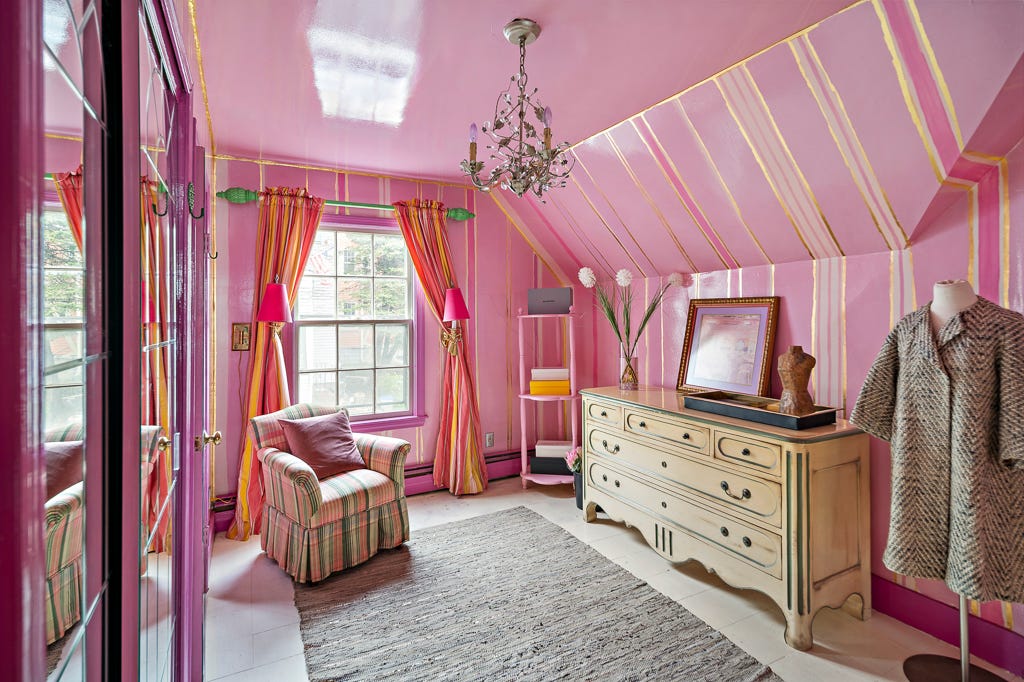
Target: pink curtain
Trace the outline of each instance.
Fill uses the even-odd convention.
[[[439,487],[446,487],[455,495],[479,493],[487,488],[487,472],[480,445],[480,421],[477,395],[465,341],[456,345],[457,353],[444,353],[442,409],[433,473],[434,484]],[[418,277],[435,318],[441,322],[447,289],[458,286],[452,264],[446,229],[445,210],[442,203],[428,199],[394,203],[396,215]]]
[[[75,171],[64,173],[53,174],[53,181],[60,201],[65,211],[72,236],[81,254],[83,247],[83,234],[82,230],[83,212],[82,202],[83,182],[82,166],[80,165]]]
[[[243,427],[244,431],[235,515],[226,537],[244,540],[260,530],[264,490],[260,465],[248,436],[248,421],[253,417],[273,412],[288,406],[280,388],[288,379],[278,373],[271,330],[268,325],[255,320],[267,284],[275,281],[275,276],[286,287],[289,303],[293,305],[322,215],[324,200],[307,194],[306,189],[268,188],[261,192],[256,247],[256,268],[251,316],[252,342],[249,354]]]

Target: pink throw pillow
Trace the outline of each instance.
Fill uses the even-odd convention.
[[[83,441],[57,441],[44,443],[44,451],[46,463],[46,500],[50,499],[71,486],[83,480]]]
[[[307,463],[320,480],[349,471],[366,468],[363,460],[356,447],[354,438],[347,415],[343,411],[329,415],[292,420],[280,419],[290,453]]]

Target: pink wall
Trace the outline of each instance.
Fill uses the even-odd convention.
[[[960,186],[949,207],[931,223],[918,231],[924,236],[907,250],[701,273],[689,289],[670,290],[640,343],[640,381],[644,384],[675,386],[689,298],[776,295],[782,297],[775,356],[789,345],[801,345],[818,358],[810,389],[817,402],[851,409],[866,375],[886,335],[898,319],[930,300],[933,282],[943,279],[967,278],[981,295],[1005,307],[1024,312],[1024,145],[1018,145],[1003,159],[990,159],[977,182]],[[958,599],[940,581],[920,580],[894,574],[882,565],[881,558],[888,533],[890,456],[887,443],[872,438],[872,570],[876,576],[952,606]],[[608,324],[584,302],[584,309],[596,322],[589,331],[595,351],[584,366],[584,380],[600,386],[615,383],[617,346]],[[1024,646],[1024,604],[972,603],[972,613],[1015,633],[1002,651]],[[633,289],[646,301],[657,280],[636,281]],[[777,372],[773,370],[772,395],[782,391]],[[577,286],[582,303],[589,293]],[[1018,659],[1005,659],[1004,664],[1022,665]]]
[[[465,328],[479,386],[482,432],[495,432],[495,446],[484,451],[499,453],[519,450],[517,310],[525,306],[528,287],[560,285],[496,202],[487,195],[452,185],[349,173],[326,169],[307,169],[250,160],[214,158],[210,177],[211,193],[233,186],[255,189],[267,186],[306,186],[313,194],[331,199],[384,204],[415,197],[437,199],[452,207],[462,205],[478,215],[474,220],[447,223],[456,272],[472,316]],[[224,432],[225,442],[216,448],[214,489],[219,494],[231,494],[236,490],[242,428],[241,394],[249,353],[230,351],[230,323],[249,321],[253,297],[257,204],[236,205],[216,198],[210,214],[218,236],[214,294],[216,378],[216,425]],[[408,466],[432,463],[438,425],[441,357],[438,325],[427,311],[424,336],[425,424],[419,427],[385,432],[412,442]],[[541,437],[559,438],[555,409],[541,408]],[[287,327],[283,335],[287,365],[292,367],[291,328]],[[554,327],[540,331],[541,346],[552,341],[543,335],[556,334]],[[351,210],[362,215],[390,215],[376,212]],[[535,440],[532,416],[529,443]],[[324,212],[345,210],[328,206]]]

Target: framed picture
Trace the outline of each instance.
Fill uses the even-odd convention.
[[[231,348],[232,351],[246,351],[250,350],[250,323],[232,323]]]
[[[753,395],[767,395],[769,391],[779,297],[750,297],[746,298],[691,299],[676,389],[687,393],[713,389]]]

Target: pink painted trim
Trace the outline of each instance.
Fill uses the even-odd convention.
[[[711,243],[717,254],[723,261],[728,269],[740,268],[739,264],[730,254],[716,234],[701,210],[683,184],[673,171],[671,165],[654,138],[653,132],[644,118],[640,116],[636,129],[644,140],[658,164],[670,180],[701,231]]]
[[[448,490],[446,486],[438,487],[434,485],[432,473],[428,468],[424,473],[406,478],[406,495],[408,496],[444,490]],[[520,473],[520,459],[509,459],[486,463],[488,481],[515,476]]]
[[[351,424],[355,432],[360,433],[377,433],[389,430],[409,428],[417,428],[424,425],[427,416],[414,414],[406,416],[389,418],[373,419],[369,419],[361,421],[351,420]]]
[[[918,40],[905,0],[883,0],[882,4],[888,17],[900,54],[907,68],[930,134],[945,169],[950,168],[959,156],[960,151],[935,80]]]
[[[959,646],[959,615],[957,609],[896,584],[876,575],[872,575],[872,596],[873,608],[954,646]],[[986,661],[1019,675],[1024,675],[1024,636],[995,624],[970,615],[969,620],[969,636],[971,653]]]

